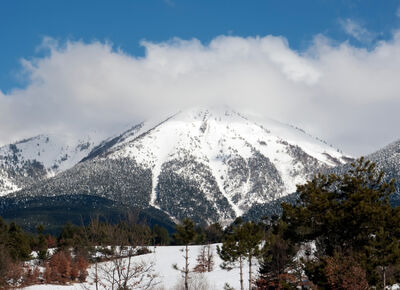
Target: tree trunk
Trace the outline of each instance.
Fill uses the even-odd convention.
[[[112,290],[114,290],[115,280],[115,270],[113,270],[112,275]]]
[[[129,256],[128,261],[128,265],[126,271],[126,277],[124,279],[124,289],[128,289],[127,285],[130,277],[130,273],[131,259],[131,254],[129,250],[128,254]]]
[[[185,248],[185,279],[184,283],[185,289],[186,290],[190,289],[188,287],[188,277],[189,271],[188,254],[188,245],[186,245]]]
[[[96,257],[95,268],[95,284],[96,290],[98,290],[98,264],[97,259]]]
[[[240,284],[241,290],[244,290],[243,277],[243,265],[242,256],[240,256],[239,259],[240,276]]]
[[[253,256],[249,255],[249,290],[253,289],[252,288],[252,257]]]
[[[386,268],[384,265],[383,270],[383,289],[385,290],[386,288]]]
[[[209,243],[207,246],[207,272],[211,272],[211,261],[212,263],[211,256],[211,246]]]

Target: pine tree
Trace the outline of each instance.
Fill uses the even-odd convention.
[[[289,270],[292,265],[294,256],[296,253],[296,249],[287,240],[283,239],[280,234],[269,233],[264,245],[262,258],[260,262],[259,273],[259,278],[257,282],[258,289],[268,289],[268,287],[277,287],[279,290],[283,284],[287,282],[286,276]]]
[[[158,245],[168,245],[169,243],[169,234],[167,230],[163,227],[159,226],[157,224],[153,226],[152,231],[152,235],[153,243],[155,246]]]
[[[252,222],[245,222],[240,228],[239,234],[241,235],[239,239],[241,242],[245,250],[245,254],[248,260],[249,270],[249,289],[251,289],[253,284],[253,277],[252,273],[253,259],[259,257],[261,253],[260,245],[264,235],[262,227]]]
[[[370,285],[377,285],[384,282],[385,278],[378,277],[375,267],[380,266],[384,274],[386,267],[400,262],[400,252],[398,248],[400,236],[400,208],[393,208],[388,201],[395,190],[393,180],[389,182],[385,181],[383,172],[377,170],[375,164],[361,158],[355,163],[342,175],[331,174],[327,176],[321,174],[305,184],[297,187],[300,198],[296,205],[283,204],[283,220],[288,226],[285,235],[293,241],[304,243],[305,242],[315,241],[317,249],[314,267],[309,263],[307,272],[315,284],[324,283],[328,280],[323,277],[324,257],[333,257],[336,252],[344,253],[353,252],[358,262],[367,272],[368,281]]]
[[[10,224],[8,232],[8,246],[10,250],[11,257],[16,261],[27,260],[31,258],[31,251],[29,239],[28,237],[17,224],[13,222],[13,223]]]
[[[397,237],[393,236],[394,231],[392,229],[386,228],[381,227],[379,231],[372,237],[370,243],[366,246],[366,250],[368,258],[368,264],[367,266],[371,272],[378,270],[381,272],[381,280],[383,285],[383,289],[386,289],[387,282],[388,278],[387,271],[390,266],[398,264],[400,261],[400,252],[399,245],[400,241]]]
[[[238,262],[239,264],[239,277],[241,290],[245,289],[244,288],[243,277],[243,265],[245,257],[245,250],[242,245],[238,242],[237,237],[234,233],[225,236],[223,241],[221,249],[218,245],[217,247],[217,251],[220,258],[225,262],[220,266],[224,269],[228,270],[228,271],[232,269],[232,265]]]
[[[243,276],[243,264],[246,258],[248,259],[249,267],[249,287],[251,288],[253,283],[252,278],[252,262],[254,257],[258,257],[260,253],[260,246],[263,235],[262,227],[251,222],[242,223],[242,220],[237,220],[232,228],[232,232],[226,235],[225,239],[223,241],[222,248],[217,247],[218,254],[224,262],[222,266],[227,270],[231,269],[231,265],[237,262],[239,263],[240,283],[242,290],[244,289]]]
[[[46,239],[44,235],[44,227],[43,225],[39,225],[37,228],[37,231],[39,235],[38,240],[37,247],[38,253],[38,257],[40,260],[44,260],[47,259],[47,249],[48,251],[47,243]]]

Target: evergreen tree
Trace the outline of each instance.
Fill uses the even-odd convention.
[[[39,235],[38,239],[37,248],[38,253],[38,257],[40,260],[44,260],[47,259],[47,251],[48,249],[46,239],[44,235],[44,227],[43,225],[40,225],[37,227],[37,231]]]
[[[163,227],[159,226],[157,224],[153,226],[152,230],[152,234],[153,244],[156,245],[168,245],[169,243],[169,234],[167,230]]]
[[[264,245],[262,259],[260,260],[259,275],[257,282],[258,289],[269,289],[269,287],[275,287],[279,289],[284,285],[288,284],[289,280],[287,276],[288,271],[293,265],[293,259],[297,249],[288,241],[282,238],[282,236],[278,234],[270,233],[267,238]]]
[[[214,224],[209,225],[204,229],[207,243],[218,243],[222,242],[223,236],[224,234],[222,226],[218,223],[214,223]]]
[[[27,260],[31,258],[31,251],[29,238],[16,223],[14,223],[14,222],[10,224],[8,232],[8,246],[10,250],[11,257],[16,261]]]
[[[400,259],[399,239],[393,236],[393,230],[388,228],[381,227],[379,231],[372,237],[370,243],[366,247],[366,253],[368,264],[364,265],[368,268],[368,273],[374,274],[374,272],[378,275],[380,271],[381,276],[380,278],[381,282],[383,289],[386,289],[387,282],[390,277],[388,277],[388,269],[393,265],[397,265],[399,263]]]
[[[259,257],[261,253],[260,247],[264,234],[263,230],[261,226],[252,222],[245,222],[240,228],[239,234],[240,234],[239,240],[242,243],[245,250],[245,254],[248,260],[249,272],[249,289],[251,289],[253,284],[253,278],[252,271],[253,259]]]
[[[223,239],[222,247],[217,246],[217,252],[220,258],[225,262],[220,266],[224,269],[228,270],[228,271],[232,269],[232,265],[238,262],[239,264],[239,277],[241,290],[245,289],[244,288],[243,277],[243,265],[245,257],[245,250],[242,244],[238,242],[237,237],[234,232],[225,236],[224,241]]]
[[[242,220],[237,220],[232,227],[232,232],[226,235],[223,241],[222,248],[217,247],[218,254],[224,262],[222,267],[228,270],[231,269],[231,265],[237,262],[239,263],[241,289],[244,289],[243,276],[243,264],[246,258],[248,259],[249,269],[249,288],[251,289],[253,284],[252,277],[252,264],[253,258],[258,257],[260,253],[260,246],[263,235],[262,227],[251,222],[242,223]]]
[[[384,278],[377,277],[376,267],[386,267],[400,262],[400,254],[398,247],[400,236],[400,208],[392,208],[389,202],[389,197],[395,192],[394,181],[386,182],[384,178],[384,173],[377,170],[375,164],[361,158],[355,163],[342,175],[331,174],[327,176],[321,174],[305,184],[297,187],[300,197],[299,201],[294,206],[283,202],[283,220],[288,226],[285,237],[298,242],[304,242],[315,241],[317,248],[315,255],[314,267],[308,264],[308,274],[315,284],[327,283],[326,277],[324,278],[325,257],[333,257],[336,252],[343,253],[352,252],[360,265],[366,270],[369,284],[376,285],[383,282]]]

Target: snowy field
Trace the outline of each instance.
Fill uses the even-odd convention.
[[[177,264],[178,268],[182,268],[184,264],[183,252],[181,252],[182,246],[163,246],[161,247],[149,247],[152,253],[144,255],[133,257],[133,260],[138,263],[143,262],[149,263],[153,262],[155,273],[158,277],[159,284],[152,289],[181,289],[176,286],[182,282],[181,273],[173,268],[172,264]],[[239,268],[236,267],[230,271],[221,269],[220,265],[223,261],[217,256],[216,245],[211,245],[214,252],[214,259],[215,263],[213,271],[202,274],[196,274],[195,280],[199,281],[201,280],[203,284],[207,283],[209,285],[204,289],[217,289],[219,290],[224,288],[225,283],[229,283],[230,286],[236,289],[240,289],[239,274]],[[60,289],[64,290],[75,289],[95,289],[95,285],[93,282],[94,268],[93,264],[89,270],[89,276],[86,283],[78,283],[64,286],[43,284],[23,288],[31,290],[41,290]],[[190,270],[196,265],[196,259],[202,246],[189,246],[190,250],[189,254],[190,258]],[[246,290],[248,288],[248,269],[246,260],[243,277]],[[256,275],[257,267],[253,267],[253,275]],[[99,267],[106,266],[108,262],[99,264]],[[108,289],[108,287],[101,287],[101,289]]]

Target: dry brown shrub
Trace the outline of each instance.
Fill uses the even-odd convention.
[[[328,257],[326,260],[327,264],[325,268],[325,274],[332,289],[346,289],[361,290],[368,289],[369,287],[366,277],[366,274],[364,270],[351,254],[347,255],[340,253],[335,253],[334,257]]]

